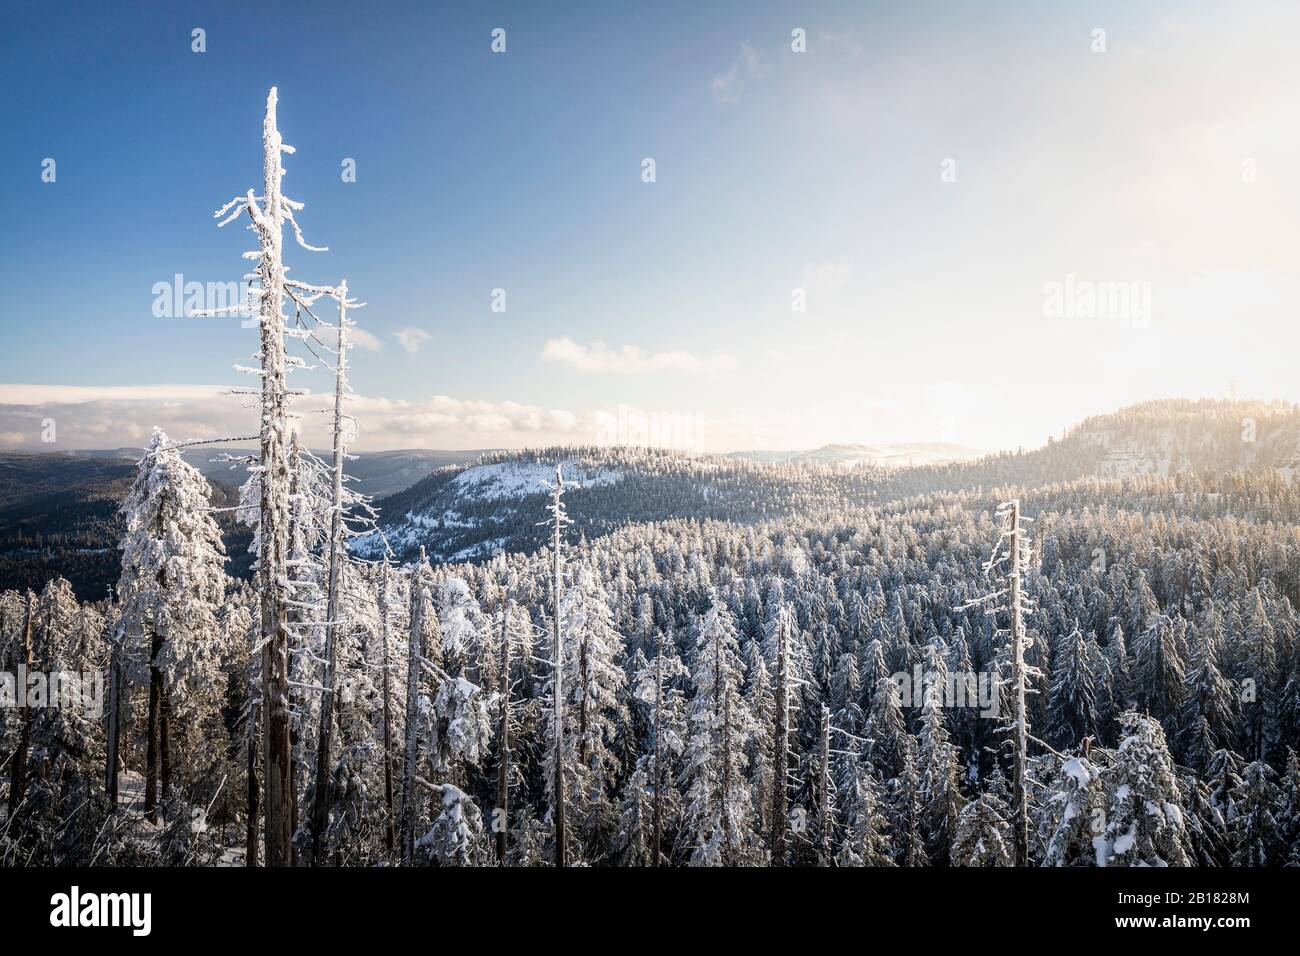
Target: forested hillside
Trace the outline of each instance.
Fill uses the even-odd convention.
[[[936,492],[1015,487],[1032,488],[1090,477],[1233,475],[1252,470],[1291,478],[1300,468],[1300,411],[1287,403],[1157,401],[1086,420],[1040,449],[1000,454],[969,462],[902,468],[865,464],[848,467],[805,460],[774,462],[718,456],[695,457],[658,450],[611,448],[552,448],[526,452],[486,454],[470,467],[445,467],[402,492],[378,501],[381,533],[353,543],[358,553],[373,557],[383,552],[382,539],[403,560],[412,560],[423,546],[431,557],[451,560],[486,559],[495,549],[532,550],[545,542],[545,483],[560,462],[570,477],[569,510],[577,534],[596,537],[626,523],[682,517],[747,522],[788,515],[816,517]]]
[[[292,779],[300,811],[293,844],[303,860],[347,864],[994,866],[1029,865],[1300,865],[1300,490],[1282,459],[1294,443],[1294,410],[1259,415],[1253,442],[1241,441],[1243,407],[1163,402],[1083,424],[1045,449],[958,466],[893,471],[747,462],[630,450],[560,449],[488,456],[471,469],[446,468],[384,504],[404,516],[383,528],[398,552],[388,560],[373,533],[340,568],[335,617],[328,616],[328,488],[323,464],[293,451],[298,489],[290,507]],[[261,810],[258,752],[260,682],[256,591],[223,572],[217,527],[166,504],[206,496],[204,479],[159,444],[138,470],[128,504],[119,605],[79,603],[65,581],[0,596],[0,642],[9,661],[30,635],[34,660],[80,669],[121,669],[124,705],[118,739],[123,785],[115,803],[103,794],[107,724],[49,712],[26,726],[6,710],[0,753],[24,752],[21,799],[9,802],[0,848],[2,862],[249,863]],[[1025,786],[1017,788],[1015,623],[1004,595],[1009,567],[984,567],[1005,543],[1006,499],[1023,515]],[[328,771],[320,777],[321,670],[329,621],[336,620],[337,697]],[[1119,477],[1094,472],[1114,449],[1183,465]],[[167,699],[169,764],[151,762],[151,684]],[[159,669],[150,629],[132,623],[151,605],[177,616]],[[507,555],[484,563],[421,563],[420,546],[432,552],[503,547]],[[156,584],[149,567],[206,569],[175,597]],[[162,554],[182,550],[159,566],[149,530],[158,519],[176,523]],[[562,496],[541,485],[559,461],[567,478]],[[325,809],[316,829],[306,808]],[[1003,481],[1019,472],[1046,481]]]
[[[7,453],[0,455],[0,589],[39,589],[59,576],[68,580],[80,599],[102,600],[121,572],[118,545],[124,528],[119,511],[135,470],[135,460],[44,454]],[[248,532],[238,527],[230,514],[217,514],[232,559],[226,569],[232,576],[248,578],[251,563]],[[237,489],[226,481],[214,479],[210,482],[212,508],[229,508],[237,502]],[[226,470],[225,475],[239,475]]]

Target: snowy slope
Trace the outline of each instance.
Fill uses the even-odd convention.
[[[452,482],[458,496],[466,500],[487,501],[515,498],[547,491],[549,485],[554,484],[555,470],[553,464],[541,462],[507,461],[471,467],[457,475]],[[613,468],[586,469],[568,461],[562,463],[565,486],[589,487],[612,484],[622,478],[622,470]]]

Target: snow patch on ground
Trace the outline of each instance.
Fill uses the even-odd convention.
[[[520,497],[547,491],[547,485],[554,482],[555,470],[554,464],[539,462],[507,461],[468,468],[451,481],[459,496],[467,500],[486,501]],[[624,477],[621,469],[603,467],[589,471],[565,461],[562,465],[565,486],[575,485],[585,488],[612,484]]]

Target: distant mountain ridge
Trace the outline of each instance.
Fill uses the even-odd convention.
[[[487,452],[410,449],[362,454],[346,466],[360,490],[376,495],[381,532],[355,543],[359,555],[379,557],[386,541],[399,560],[411,560],[423,545],[433,561],[477,561],[498,549],[527,552],[546,545],[547,487],[558,461],[564,466],[572,541],[603,535],[628,524],[681,518],[754,523],[794,514],[828,514],[913,500],[918,496],[978,489],[1036,488],[1082,479],[1113,480],[1270,471],[1289,483],[1300,473],[1300,407],[1286,403],[1170,400],[1144,403],[1082,421],[1039,449],[994,454],[972,459],[947,457],[974,450],[940,444],[830,445],[808,451],[695,456],[653,449],[574,447]],[[140,449],[117,449],[94,453],[0,453],[0,587],[34,586],[62,572],[84,596],[99,596],[116,579],[117,507],[128,487]],[[233,503],[236,486],[245,479],[243,468],[211,460],[221,453],[252,450],[207,445],[184,449],[185,458],[214,482],[214,501]],[[247,534],[225,514],[219,515],[228,538],[231,574],[247,573]],[[896,463],[897,453],[933,459],[908,465]]]
[[[1114,480],[1144,475],[1166,478],[1180,474],[1224,474],[1270,470],[1290,482],[1300,467],[1300,408],[1285,402],[1168,400],[1144,403],[1085,420],[1039,449],[899,466],[877,453],[881,448],[955,451],[957,446],[879,446],[833,445],[807,452],[690,456],[672,451],[618,448],[557,448],[487,454],[474,465],[444,467],[395,496],[380,501],[380,532],[355,544],[360,554],[378,558],[386,542],[400,560],[412,560],[422,545],[433,559],[455,561],[485,559],[496,549],[528,552],[546,544],[546,480],[559,461],[567,473],[583,476],[566,495],[575,535],[598,536],[627,523],[683,518],[749,523],[792,514],[831,513],[937,493],[1012,487],[1029,489],[1084,479]]]
[[[730,452],[725,456],[772,463],[802,461],[849,465],[864,464],[903,467],[973,460],[986,456],[988,452],[956,444],[940,442],[934,443],[914,442],[886,444],[829,444],[814,449],[799,451],[742,451]]]
[[[400,449],[387,451],[350,453],[346,470],[353,480],[353,487],[362,493],[377,498],[395,494],[441,467],[472,462],[491,449],[468,450]],[[182,450],[183,458],[207,477],[237,484],[242,483],[242,466],[213,460],[224,453],[234,455],[256,453],[256,448],[228,445],[191,446]],[[136,448],[119,448],[107,450],[80,450],[65,453],[68,457],[137,461],[144,450]],[[314,450],[315,454],[325,460],[330,458],[330,450]]]

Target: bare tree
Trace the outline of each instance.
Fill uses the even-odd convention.
[[[499,556],[503,574],[502,617],[501,634],[499,687],[498,691],[500,711],[499,727],[500,743],[498,775],[498,787],[497,812],[500,816],[495,836],[496,850],[499,865],[505,866],[508,846],[509,782],[511,757],[510,738],[510,721],[511,717],[510,694],[511,643],[510,638],[511,588],[510,571],[503,551]]]
[[[774,639],[776,645],[775,704],[774,708],[775,726],[773,738],[774,756],[771,830],[770,847],[772,866],[783,865],[785,861],[788,825],[787,796],[788,786],[791,680],[791,645],[795,624],[789,609],[778,596],[778,606],[772,622]]]
[[[1011,645],[1011,684],[1014,697],[1015,717],[1011,728],[1014,753],[1013,810],[1014,814],[1015,862],[1017,866],[1028,866],[1028,800],[1026,779],[1028,728],[1026,697],[1029,669],[1024,658],[1026,635],[1024,617],[1031,607],[1022,585],[1022,575],[1031,569],[1032,549],[1026,541],[1022,523],[1032,520],[1022,517],[1018,498],[1000,504],[996,513],[1001,525],[999,538],[983,571],[1002,585],[994,591],[965,605],[962,609],[988,604],[986,612],[995,615],[1005,613],[1009,618],[1010,628],[999,632],[1009,634]]]
[[[389,576],[389,562],[386,555],[382,567],[379,596],[380,633],[382,645],[383,749],[383,759],[386,808],[386,848],[391,853],[394,843],[394,803],[392,761],[392,724],[390,682],[389,639],[390,641],[388,598]]]
[[[561,466],[557,462],[555,483],[552,490],[552,501],[549,507],[553,529],[553,591],[554,605],[553,628],[553,775],[553,816],[555,847],[555,866],[562,867],[566,866],[566,836],[565,823],[563,675],[564,662],[560,610],[562,595],[562,529],[571,522],[567,515],[562,497],[564,488]]]
[[[260,247],[250,255],[258,259],[256,301],[260,332],[259,369],[240,369],[260,376],[259,501],[257,583],[260,599],[260,625],[263,660],[263,733],[265,788],[265,845],[267,866],[293,865],[293,818],[296,805],[291,737],[289,604],[288,581],[289,474],[287,456],[289,425],[287,371],[303,363],[287,355],[285,341],[284,298],[294,290],[319,293],[332,291],[287,279],[283,256],[283,227],[289,223],[299,244],[310,251],[326,251],[306,244],[294,215],[303,205],[281,193],[284,170],[280,155],[294,150],[283,142],[277,123],[277,89],[272,87],[268,95],[263,127],[263,195],[257,198],[251,190],[229,202],[215,214],[223,226],[246,212]],[[242,306],[223,311],[242,311]]]
[[[336,293],[339,311],[338,319],[333,416],[333,443],[331,505],[325,632],[325,640],[320,718],[313,800],[310,819],[312,865],[318,865],[322,858],[330,808],[330,768],[337,658],[337,634],[342,612],[339,599],[345,537],[344,462],[346,455],[343,402],[348,389],[347,374],[348,330],[353,324],[347,316],[349,305],[360,305],[349,300],[347,282],[343,279]]]
[[[425,650],[423,646],[426,607],[431,602],[426,583],[427,559],[422,546],[419,564],[412,570],[410,593],[411,610],[408,649],[405,724],[405,755],[403,771],[402,802],[400,827],[402,863],[409,866],[414,860],[414,852],[416,820],[415,792],[418,751],[418,690]]]

